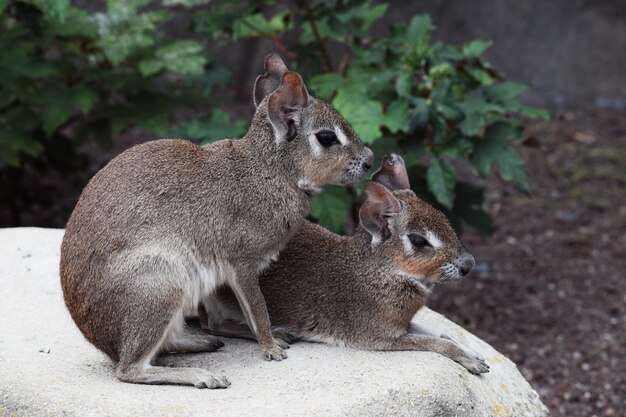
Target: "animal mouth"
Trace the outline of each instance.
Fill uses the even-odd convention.
[[[364,158],[355,158],[351,160],[342,177],[342,183],[345,185],[351,185],[357,183],[362,180],[367,172],[367,163]]]
[[[441,267],[435,279],[436,282],[441,283],[455,283],[461,280],[461,276],[458,271],[457,267],[450,263],[447,263]]]

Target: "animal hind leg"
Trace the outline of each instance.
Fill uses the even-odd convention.
[[[404,350],[427,351],[434,352],[447,357],[460,364],[470,372],[476,374],[484,373],[489,371],[489,365],[483,360],[467,353],[455,343],[448,339],[408,333],[398,338],[381,340],[377,341],[373,346],[377,350],[382,350],[399,351]]]
[[[446,339],[454,343],[462,349],[469,355],[474,357],[479,360],[484,362],[484,358],[479,354],[473,350],[465,346],[445,333],[437,331],[427,327],[415,323],[411,323],[409,327],[409,333],[416,335],[430,336],[435,338],[439,338]]]
[[[216,375],[204,369],[198,368],[177,368],[153,366],[153,362],[156,356],[167,344],[167,340],[174,340],[176,336],[182,334],[184,323],[182,311],[182,298],[180,292],[173,291],[166,295],[150,297],[146,293],[143,303],[129,302],[133,306],[132,317],[128,317],[123,327],[129,330],[121,335],[119,354],[120,359],[115,372],[118,379],[125,382],[144,384],[159,384],[192,385],[199,388],[226,388],[231,384],[225,377]],[[160,287],[160,295],[165,290]]]
[[[170,353],[187,353],[210,352],[215,351],[224,346],[224,343],[217,337],[204,333],[197,333],[185,328],[181,334],[176,336],[166,344],[165,350]]]
[[[197,368],[174,368],[155,366],[143,366],[134,364],[122,370],[118,368],[116,371],[116,376],[120,381],[141,384],[153,384],[157,385],[161,384],[176,385],[192,385],[197,388],[208,388],[212,389],[219,388],[225,388],[230,386],[230,382],[224,377],[215,375],[205,369]]]

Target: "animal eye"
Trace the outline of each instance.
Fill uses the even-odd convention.
[[[423,236],[416,234],[410,234],[408,237],[413,246],[417,248],[423,248],[429,246],[431,246],[427,239],[426,240]]]
[[[316,133],[316,137],[318,141],[323,147],[327,148],[339,142],[335,133],[331,131],[327,130],[323,130]]]

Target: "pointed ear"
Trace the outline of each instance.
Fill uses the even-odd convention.
[[[374,241],[383,241],[389,238],[391,235],[389,228],[389,220],[393,217],[397,216],[401,210],[401,206],[399,202],[388,189],[376,182],[369,182],[365,188],[365,192],[367,199],[361,208],[359,213],[361,224],[372,236]]]
[[[410,189],[410,185],[404,161],[398,154],[392,154],[389,156],[385,156],[378,171],[372,176],[371,180],[381,184],[390,190],[393,191]]]
[[[286,138],[287,141],[291,141],[296,137],[302,111],[308,105],[308,92],[300,75],[295,72],[288,71],[282,77],[282,81],[279,87],[270,95],[268,103],[268,114],[271,122],[276,130],[277,135],[281,138]]]
[[[258,107],[262,100],[274,91],[280,86],[283,75],[288,71],[288,69],[278,54],[272,53],[266,55],[264,65],[265,73],[256,78],[253,94],[254,98],[255,106]]]

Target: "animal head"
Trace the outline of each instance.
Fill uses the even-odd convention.
[[[350,185],[359,182],[371,166],[373,159],[373,152],[364,145],[348,123],[330,104],[310,96],[301,76],[297,73],[289,70],[277,54],[269,54],[265,60],[265,73],[257,78],[254,89],[254,98],[258,113],[266,113],[272,128],[276,146],[285,149],[301,172],[299,187],[316,191],[326,184]]]
[[[475,264],[472,254],[464,248],[446,217],[439,211],[416,196],[409,188],[409,181],[404,162],[400,156],[392,155],[384,158],[380,168],[372,177],[372,181],[364,188],[367,198],[360,211],[361,226],[372,235],[371,243],[375,250],[380,251],[387,262],[399,274],[414,277],[427,284],[431,283],[457,280],[469,273]]]

